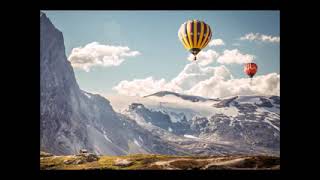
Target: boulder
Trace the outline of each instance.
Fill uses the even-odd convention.
[[[99,161],[98,160],[100,159],[99,156],[96,155],[91,153],[85,153],[87,154],[83,154],[82,158],[83,156],[87,162]]]
[[[91,153],[83,153],[75,155],[73,159],[69,159],[64,161],[64,164],[82,164],[88,162],[98,161],[100,159],[99,156],[96,155]]]
[[[85,149],[81,149],[80,151],[80,155],[82,153],[87,153],[89,152]]]
[[[64,160],[63,163],[67,165],[72,164],[73,164],[74,160],[72,159],[66,159],[68,160]]]
[[[127,167],[132,165],[133,163],[133,162],[126,159],[116,159],[114,165],[115,166]]]
[[[54,155],[46,152],[40,151],[40,157],[50,157]]]

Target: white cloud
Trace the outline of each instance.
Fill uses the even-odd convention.
[[[215,75],[218,70],[220,74],[223,74],[220,69],[222,68],[218,67],[202,67],[195,63],[189,63],[191,64],[187,64],[183,70],[178,74],[178,76],[171,80],[171,83],[179,87],[184,90],[192,88],[194,85]],[[223,75],[227,76],[226,74]]]
[[[225,50],[221,56],[217,59],[217,63],[218,62],[222,64],[230,64],[234,63],[241,64],[252,62],[254,60],[255,56],[248,54],[242,54],[238,49],[235,49],[231,50]]]
[[[263,35],[265,34],[255,33],[249,33],[247,34],[242,37],[240,37],[240,41],[241,40],[258,41],[267,42],[275,43],[279,43],[280,42],[280,38],[279,36]]]
[[[215,71],[214,76],[219,77],[224,80],[234,79],[233,78],[233,77],[230,71],[228,71],[230,70],[225,67],[227,66],[222,65],[220,66],[215,67]]]
[[[227,68],[223,65],[215,67],[201,67],[199,64],[191,63],[186,65],[184,69],[174,78],[170,82],[163,79],[156,80],[151,77],[143,79],[136,79],[132,81],[122,81],[112,89],[116,90],[120,94],[132,96],[143,96],[157,92],[166,90],[175,92],[195,95],[214,98],[219,97],[225,97],[237,95],[280,95],[280,75],[276,73],[272,73],[264,75],[256,76],[253,79],[250,85],[250,78],[245,78],[235,79]]]
[[[141,79],[134,79],[133,81],[129,81],[125,80],[120,82],[117,86],[113,87],[113,90],[115,90],[120,94],[131,96],[143,96],[157,92],[166,90],[169,91],[179,91],[179,87],[176,87],[170,83],[167,83],[165,79],[156,80],[151,77],[147,77],[149,78]]]
[[[205,66],[211,63],[218,58],[219,54],[215,51],[210,49],[206,51],[200,51],[197,56],[197,63],[201,65],[201,66]],[[194,57],[191,53],[188,57],[189,62],[190,61],[194,61]]]
[[[270,73],[270,74],[258,76],[254,77],[250,85],[250,78],[232,79],[226,80],[221,78],[220,76],[214,76],[204,81],[198,83],[191,89],[187,91],[187,93],[200,95],[208,97],[225,97],[239,95],[280,95],[280,75],[276,73]]]
[[[148,77],[144,79],[135,79],[131,81],[124,80],[118,83],[113,89],[114,90],[121,94],[132,96],[142,96],[165,90],[183,93],[184,90],[192,88],[196,84],[213,76],[216,74],[229,78],[232,76],[227,74],[227,70],[224,71],[221,67],[202,67],[196,63],[191,63],[186,65],[184,69],[179,73],[177,77],[173,78],[172,80],[168,82],[164,79],[157,80],[152,77]]]
[[[93,42],[81,47],[73,48],[71,53],[68,59],[71,63],[73,67],[85,70],[85,71],[89,72],[92,67],[95,66],[105,66],[103,67],[112,66],[118,66],[125,60],[124,58],[128,57],[132,57],[136,56],[140,54],[140,52],[130,50],[128,47],[124,46],[113,46],[100,44],[97,42]]]
[[[214,39],[209,42],[209,47],[214,46],[220,46],[225,45],[224,41],[221,39]]]

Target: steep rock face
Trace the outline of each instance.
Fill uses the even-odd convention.
[[[144,152],[143,148],[128,147],[133,139],[135,133],[123,125],[127,119],[121,119],[118,115],[112,108],[109,101],[102,97],[82,91],[77,84],[72,67],[65,54],[64,42],[62,33],[57,29],[53,25],[43,12],[40,16],[40,70],[41,74],[40,85],[41,90],[40,115],[41,131],[40,135],[41,149],[56,154],[72,154],[77,153],[80,149],[84,148],[99,154],[112,154],[116,155],[125,154],[132,152]]]
[[[84,132],[78,131],[81,129],[85,129],[84,123],[80,122],[82,116],[75,111],[79,107],[79,103],[73,101],[79,98],[80,91],[75,79],[72,68],[65,55],[65,51],[62,33],[55,28],[45,14],[42,14],[40,18],[40,79],[40,96],[41,100],[40,103],[41,135],[40,133],[41,141],[41,147],[45,149],[49,148],[53,153],[62,154],[75,151],[73,150],[78,148],[69,145],[74,144],[85,145],[86,141]],[[77,131],[68,131],[75,126],[79,127]]]
[[[41,74],[40,85],[41,96],[40,103],[40,136],[41,150],[58,155],[76,154],[81,149],[86,149],[97,154],[114,155],[123,155],[133,153],[145,153],[180,154],[180,152],[172,148],[158,136],[161,134],[153,134],[139,126],[135,121],[115,112],[107,99],[99,95],[86,92],[81,90],[76,81],[73,69],[65,54],[64,42],[62,33],[57,29],[53,25],[45,14],[41,12],[40,17],[40,70]]]

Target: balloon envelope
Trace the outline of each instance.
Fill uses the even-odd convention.
[[[244,69],[244,73],[245,73],[251,78],[256,74],[258,67],[255,63],[247,63],[246,65],[245,63]]]
[[[183,23],[180,27],[178,32],[178,36],[181,42],[185,48],[186,49],[195,56],[201,51],[201,49],[205,48],[211,39],[212,35],[212,33],[211,29],[209,25],[202,21],[196,20],[188,20],[187,22]]]

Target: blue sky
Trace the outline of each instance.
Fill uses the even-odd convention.
[[[212,49],[220,53],[227,49],[238,49],[241,53],[254,55],[259,68],[257,75],[262,75],[274,72],[280,74],[280,43],[253,42],[238,39],[246,34],[251,33],[258,33],[273,36],[280,36],[280,11],[44,11],[56,27],[63,32],[67,58],[73,48],[80,47],[92,42],[115,46],[127,46],[131,50],[140,52],[140,55],[126,58],[125,61],[118,66],[104,67],[98,66],[93,68],[88,72],[81,69],[74,68],[75,74],[78,82],[81,88],[90,92],[113,93],[112,87],[116,86],[120,81],[125,80],[142,79],[151,76],[157,79],[164,78],[169,81],[178,75],[186,65],[190,63],[187,59],[189,52],[184,49],[177,36],[177,32],[181,24],[190,19],[196,19],[205,21],[213,30],[213,34],[212,39],[222,39],[226,45],[222,46],[207,47],[202,50]],[[227,67],[235,78],[242,78],[246,77],[243,73],[243,66],[238,64],[228,64]],[[215,60],[210,66],[220,66]],[[238,46],[234,46],[235,42]]]

